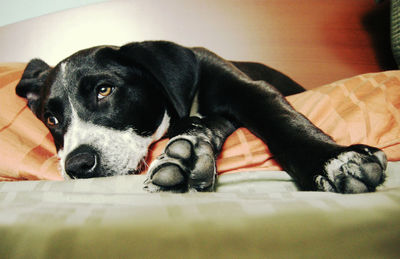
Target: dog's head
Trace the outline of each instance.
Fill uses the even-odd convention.
[[[149,145],[163,136],[169,127],[170,119],[188,116],[197,78],[197,62],[192,50],[167,42],[142,42],[129,44],[121,47],[107,46],[96,47],[80,51],[62,61],[53,68],[41,60],[35,59],[29,62],[16,89],[18,95],[27,99],[29,108],[44,122],[53,136],[60,159],[61,168],[65,177],[85,178],[133,173],[137,171],[147,154]]]

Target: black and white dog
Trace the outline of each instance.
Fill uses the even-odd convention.
[[[384,153],[376,148],[363,145],[340,146],[289,105],[284,96],[301,92],[303,88],[283,74],[261,64],[246,62],[230,62],[203,48],[186,48],[171,42],[159,41],[148,41],[128,44],[121,47],[111,46],[100,46],[80,51],[62,61],[53,68],[37,58],[29,62],[16,89],[18,95],[27,99],[29,107],[47,126],[53,135],[60,159],[61,168],[65,178],[86,178],[134,173],[141,169],[150,145],[166,135],[171,138],[163,154],[150,166],[145,186],[149,191],[169,191],[176,192],[213,190],[216,178],[215,159],[225,140],[239,126],[245,126],[266,143],[277,160],[302,189],[352,193],[374,191],[384,180],[387,161]]]

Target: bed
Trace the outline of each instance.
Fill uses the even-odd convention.
[[[377,59],[373,43],[359,21],[366,12],[369,16],[377,9],[390,7],[355,1],[337,1],[337,7],[314,0],[308,7],[300,0],[290,5],[285,1],[250,1],[245,4],[236,1],[226,0],[208,6],[209,2],[174,0],[167,5],[153,1],[112,1],[49,15],[0,28],[0,258],[289,258],[293,257],[310,258],[316,257],[349,258],[398,258],[400,247],[400,72],[395,64]],[[300,191],[295,184],[274,160],[267,147],[246,129],[241,128],[229,137],[217,162],[219,176],[216,192],[177,194],[164,193],[148,194],[143,189],[144,174],[138,175],[64,181],[58,169],[56,151],[49,132],[34,116],[26,106],[26,102],[15,95],[15,87],[29,59],[37,55],[52,64],[78,49],[104,43],[122,44],[128,41],[150,39],[155,37],[176,41],[188,45],[204,45],[231,59],[249,59],[266,63],[285,71],[309,90],[303,93],[288,97],[290,103],[341,144],[363,143],[383,148],[389,160],[386,181],[375,193],[345,195],[330,193]],[[342,16],[352,17],[342,24],[339,19],[327,25],[319,23],[340,9]],[[167,141],[163,140],[151,147],[148,163],[161,152]],[[138,23],[145,17],[152,17],[151,27],[139,28]],[[326,43],[327,38],[338,32],[343,38],[333,37],[337,42]],[[296,31],[291,31],[292,26],[311,34],[303,36]],[[185,27],[175,18],[178,14],[186,19]],[[233,42],[228,48],[220,44],[227,39]],[[89,36],[80,33],[90,28],[94,34]],[[289,31],[283,35],[279,34],[283,25]],[[103,31],[112,33],[112,40],[105,37]],[[191,34],[190,26],[203,34]],[[254,38],[263,33],[275,36]],[[304,22],[300,22],[315,12],[315,16]],[[235,23],[230,24],[225,21],[236,17]],[[356,37],[349,43],[346,37]],[[316,51],[307,55],[306,49]],[[133,28],[134,34],[126,35]],[[59,47],[57,38],[63,43]],[[83,29],[75,26],[83,24]]]

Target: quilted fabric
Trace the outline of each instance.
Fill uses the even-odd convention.
[[[322,192],[300,192],[288,187],[289,181],[282,186],[282,181],[290,180],[284,172],[264,172],[225,174],[220,177],[217,192],[209,193],[191,193],[179,194],[163,193],[147,194],[143,190],[144,175],[85,179],[69,181],[25,181],[0,183],[0,244],[1,258],[191,258],[385,258],[398,258],[400,238],[400,198],[399,165],[392,167],[394,163],[389,163],[387,182],[392,184],[375,193],[346,195]],[[244,179],[235,179],[241,175]]]

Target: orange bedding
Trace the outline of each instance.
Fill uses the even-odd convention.
[[[376,146],[383,149],[388,157],[389,161],[400,161],[400,71],[389,71],[380,73],[366,74],[343,80],[295,95],[288,97],[289,102],[319,127],[334,138],[338,143],[346,145],[360,143]],[[25,100],[16,96],[15,87],[21,76],[26,64],[14,63],[0,64],[0,180],[37,180],[41,179],[56,180],[62,180],[58,167],[58,161],[55,148],[50,134],[44,125],[34,116],[26,105]],[[228,173],[241,171],[262,170],[282,170],[269,152],[268,147],[246,129],[242,128],[234,132],[227,140],[217,162],[217,169],[219,173]],[[162,152],[167,140],[162,140],[151,147],[148,163],[156,156]]]

